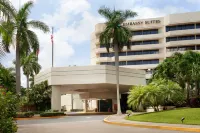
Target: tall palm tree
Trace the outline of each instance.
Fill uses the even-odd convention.
[[[28,53],[32,51],[36,52],[39,48],[39,43],[37,35],[33,32],[30,28],[40,29],[41,30],[45,33],[49,32],[49,27],[44,23],[40,21],[34,20],[29,21],[28,18],[30,14],[30,10],[33,6],[33,2],[31,1],[30,1],[26,3],[17,11],[14,7],[9,1],[10,0],[0,0],[0,10],[5,16],[5,22],[2,22],[1,26],[0,27],[0,32],[2,37],[2,41],[1,45],[5,48],[6,52],[9,52],[9,48],[10,44],[15,44],[16,54],[16,90],[18,94],[20,91],[21,86],[21,82],[20,77],[21,79],[20,72],[20,56],[24,55],[28,55]]]
[[[98,11],[100,15],[102,15],[107,20],[105,24],[106,25],[105,29],[100,35],[100,45],[104,45],[107,49],[108,53],[111,46],[114,49],[115,55],[116,76],[117,95],[117,103],[118,107],[117,114],[121,114],[120,98],[119,89],[119,53],[123,48],[123,46],[128,46],[126,47],[130,48],[130,39],[132,36],[132,34],[130,30],[126,27],[122,26],[122,23],[128,19],[129,18],[134,17],[138,14],[130,10],[124,10],[126,11],[118,10],[112,10],[106,7],[101,7]]]
[[[34,76],[32,75],[38,74],[41,68],[41,66],[38,62],[37,57],[35,54],[36,53],[31,53],[31,54],[23,58],[21,58],[21,64],[24,74],[25,76],[26,74],[27,80],[27,87],[29,90],[29,76]]]

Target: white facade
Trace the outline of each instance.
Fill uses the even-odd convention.
[[[52,94],[51,96],[52,110],[61,110],[61,106],[66,106],[68,112],[71,108],[70,101],[71,103],[71,96],[65,94],[76,94],[76,100],[74,103],[74,109],[80,109],[84,108],[86,111],[86,104],[85,100],[88,100],[89,109],[93,110],[97,106],[94,100],[99,99],[112,99],[114,105],[116,101],[116,75],[114,66],[100,65],[96,65],[94,66],[84,66],[62,67],[56,67],[48,69],[36,75],[35,80],[35,85],[41,82],[47,80],[49,85],[52,86]],[[119,68],[120,89],[120,93],[124,93],[129,91],[130,87],[134,85],[146,85],[145,76],[145,72],[141,70],[135,70],[128,68],[123,68]],[[64,95],[61,99],[61,95]]]
[[[145,19],[129,20],[122,24],[127,27],[132,31],[133,35],[131,39],[132,42],[130,50],[127,50],[127,47],[124,47],[120,55],[119,60],[122,68],[123,67],[137,69],[141,69],[146,71],[146,79],[149,79],[151,76],[152,69],[156,68],[158,64],[166,58],[171,56],[175,52],[183,52],[187,50],[193,50],[200,51],[200,12],[189,12],[191,13],[172,14],[164,17]],[[100,33],[104,30],[106,24],[100,23],[95,26],[95,30],[91,37],[91,64],[93,65],[104,64],[102,65],[110,64],[114,63],[114,57],[112,54],[112,49],[110,49],[111,53],[110,56],[107,52],[105,47],[100,47],[99,38]]]

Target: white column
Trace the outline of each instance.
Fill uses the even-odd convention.
[[[61,96],[60,87],[58,86],[52,86],[52,90],[51,101],[51,108],[52,112],[53,110],[57,110],[61,111]]]
[[[86,99],[84,102],[84,112],[88,112],[88,106],[87,105],[88,101]]]

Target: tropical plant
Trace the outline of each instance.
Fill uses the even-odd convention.
[[[169,79],[177,83],[184,89],[187,96],[187,102],[189,105],[189,101],[190,97],[194,95],[197,97],[199,96],[200,90],[199,86],[200,82],[200,53],[192,51],[188,51],[183,54],[179,53],[175,53],[172,57],[168,58],[165,60],[155,69],[152,80],[160,78]],[[196,90],[196,94],[192,91],[195,89]]]
[[[122,47],[127,46],[127,48],[130,48],[130,43],[129,43],[132,36],[132,34],[128,27],[126,27],[122,26],[123,22],[125,22],[128,18],[133,17],[135,17],[137,14],[134,12],[130,10],[124,10],[126,11],[118,10],[112,10],[106,7],[101,7],[98,11],[100,15],[101,15],[105,18],[106,18],[105,28],[103,32],[101,33],[100,34],[100,45],[101,45],[105,46],[108,52],[109,52],[110,47],[111,49],[112,47],[115,53],[115,58],[116,74],[116,78],[117,96],[117,106],[118,104],[117,114],[121,114],[121,109],[119,95],[119,52],[124,48]]]
[[[17,126],[13,119],[14,116],[15,118],[19,105],[19,99],[18,101],[19,97],[16,95],[14,95],[10,92],[6,92],[6,90],[2,89],[0,89],[0,128],[1,126],[0,131],[0,133],[13,133],[17,132]]]
[[[44,33],[49,32],[49,27],[44,23],[40,21],[34,20],[30,20],[29,22],[28,18],[30,14],[30,10],[33,6],[33,2],[31,1],[26,2],[18,11],[15,8],[9,0],[0,0],[0,11],[4,14],[5,18],[5,19],[4,23],[3,21],[0,27],[0,31],[2,39],[1,46],[7,51],[5,52],[9,52],[9,48],[10,44],[15,44],[16,52],[16,90],[18,94],[20,92],[21,84],[20,79],[21,81],[20,74],[20,56],[27,56],[32,50],[35,54],[39,47],[39,41],[37,35],[29,28],[35,28],[43,31]]]
[[[50,109],[51,103],[51,88],[52,87],[48,86],[48,82],[46,81],[44,82],[42,82],[39,84],[34,85],[33,87],[28,90],[28,97],[29,103],[33,103],[36,107],[38,111],[44,111]]]
[[[31,54],[22,58],[21,59],[21,64],[24,74],[25,76],[26,74],[27,80],[27,89],[29,89],[29,76],[34,76],[32,75],[38,74],[41,68],[40,64],[38,62],[37,55],[36,57],[35,53],[31,53]]]
[[[6,68],[2,66],[0,66],[0,86],[1,86],[7,90],[8,91],[10,91],[14,93],[16,92],[15,89],[15,83],[16,85],[15,79],[15,75],[14,68]]]
[[[164,106],[168,103],[173,103],[174,105],[181,104],[184,102],[184,94],[181,88],[178,84],[174,82],[169,80],[159,79],[160,80],[155,80],[150,83],[149,85],[145,86],[135,86],[131,89],[129,94],[127,104],[128,102],[129,107],[131,107],[135,109],[138,109],[141,104],[144,107],[153,107],[155,111],[159,111],[158,106],[160,105]]]

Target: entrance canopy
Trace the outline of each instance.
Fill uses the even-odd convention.
[[[116,75],[115,66],[101,65],[97,65],[95,66],[84,66],[62,67],[56,67],[48,69],[42,72],[35,76],[35,84],[37,84],[43,81],[47,80],[49,85],[59,88],[61,94],[74,94],[72,93],[80,94],[81,98],[84,99],[94,98],[101,99],[116,98]],[[128,91],[132,85],[144,85],[146,84],[145,75],[145,71],[141,70],[136,70],[128,68],[124,68],[120,67],[119,70],[120,92],[121,93],[129,92]]]

